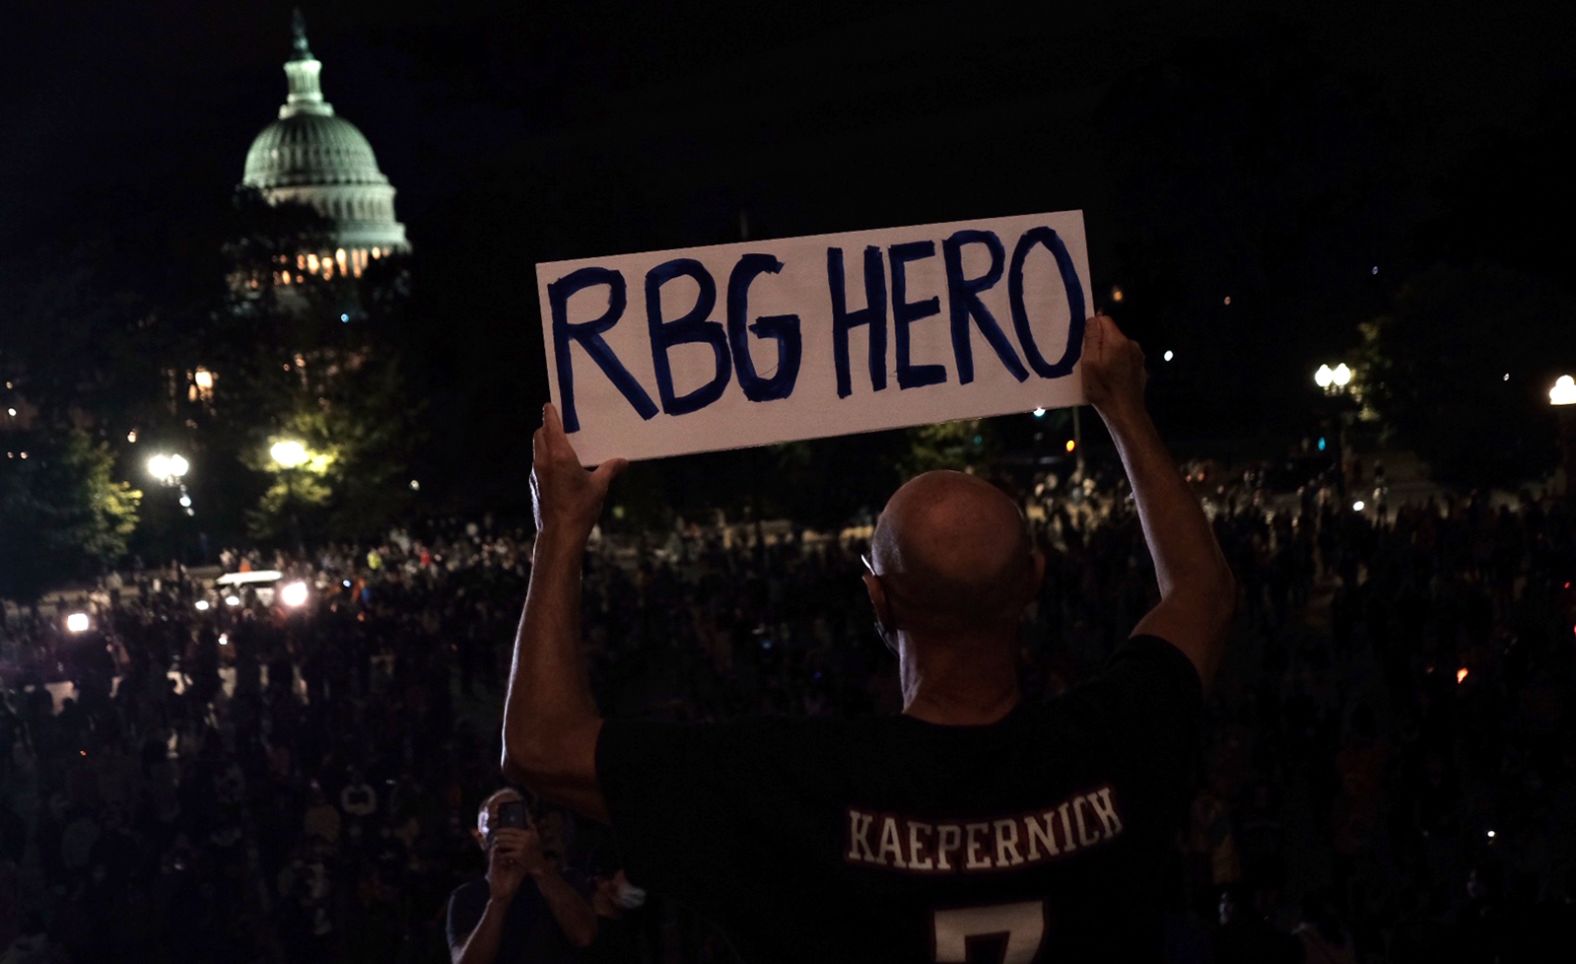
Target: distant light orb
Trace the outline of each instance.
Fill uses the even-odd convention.
[[[1559,377],[1549,392],[1550,404],[1558,406],[1576,404],[1576,381],[1572,375],[1567,374]]]
[[[191,508],[192,504],[191,496],[183,494],[179,499],[179,504],[184,508]]]
[[[1456,677],[1458,684],[1462,683],[1469,677],[1469,669],[1466,667],[1462,667],[1457,670]]]
[[[1113,286],[1111,290],[1111,300],[1115,303],[1122,303],[1125,296],[1123,289],[1119,286]]]
[[[227,646],[229,643],[229,638],[227,633],[221,633],[218,638],[218,644],[222,646]]]
[[[67,615],[65,622],[65,626],[68,632],[75,634],[79,634],[87,631],[90,626],[90,620],[88,614],[84,612],[74,612]]]
[[[286,584],[280,589],[280,598],[284,605],[290,608],[299,608],[306,603],[308,596],[308,588],[305,582],[297,580]]]
[[[7,414],[12,417],[17,417],[18,411],[15,407],[11,407],[7,409]]]
[[[1491,829],[1486,832],[1487,838],[1492,840],[1496,838],[1496,831]]]
[[[1362,512],[1365,508],[1365,504],[1363,500],[1355,500],[1352,505],[1353,511]]]
[[[181,455],[168,453],[156,453],[149,457],[146,463],[146,467],[149,474],[156,479],[166,484],[172,484],[177,480],[185,476],[190,468],[189,462]]]
[[[1327,389],[1334,383],[1334,373],[1330,366],[1326,364],[1321,364],[1314,374],[1314,379],[1317,386],[1322,389]]]
[[[1071,453],[1075,451],[1077,442],[1071,438],[1065,442],[1065,452]]]
[[[241,605],[241,600],[239,596],[233,594],[225,596],[224,600],[225,604],[231,607],[235,607]]]
[[[1035,418],[1043,418],[1048,411],[1043,407],[1036,407],[1032,413]]]
[[[270,448],[270,456],[274,462],[282,468],[289,469],[298,467],[306,462],[309,456],[306,447],[301,441],[293,439],[281,439],[273,443]]]
[[[194,607],[198,612],[207,612],[211,607],[209,601],[200,599],[195,602]]]
[[[1162,357],[1164,361],[1169,362],[1173,360],[1175,356],[1173,351],[1168,349],[1164,352]]]
[[[412,491],[419,491],[421,487],[419,480],[413,479],[409,481],[409,486]]]
[[[135,444],[137,440],[137,433],[135,429],[128,431],[126,438],[128,443]]]
[[[1379,265],[1373,265],[1370,270],[1371,276],[1376,276],[1379,272]]]
[[[1510,378],[1510,374],[1507,372],[1502,375],[1502,381],[1508,382]]]
[[[342,313],[340,316],[341,323],[348,323],[350,320],[348,313]]]
[[[1337,387],[1345,387],[1351,380],[1353,374],[1351,368],[1344,363],[1339,363],[1332,371],[1332,375],[1334,383]]]

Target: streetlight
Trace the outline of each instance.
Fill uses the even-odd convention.
[[[274,442],[270,448],[270,455],[275,464],[284,469],[295,469],[308,462],[309,454],[303,442],[295,439],[282,439]]]
[[[1328,394],[1338,394],[1348,386],[1353,376],[1353,370],[1343,362],[1333,367],[1327,364],[1321,364],[1314,374],[1314,381],[1317,386]]]
[[[1326,397],[1333,399],[1345,395],[1354,375],[1350,366],[1342,361],[1334,365],[1322,364],[1313,373],[1314,383]],[[1342,406],[1335,414],[1337,425],[1337,451],[1335,455],[1339,493],[1344,499],[1347,489],[1346,466],[1348,432],[1353,412]]]
[[[1576,474],[1576,378],[1569,374],[1563,374],[1558,377],[1548,393],[1551,406],[1556,408],[1560,425],[1560,442],[1562,447],[1565,476],[1565,495],[1568,500],[1576,499],[1576,487],[1573,483],[1573,478]]]
[[[286,489],[286,500],[290,508],[291,525],[294,532],[297,548],[304,556],[305,548],[296,507],[295,477],[297,470],[309,460],[310,454],[304,443],[298,439],[284,438],[273,441],[268,452],[273,462],[282,472]]]
[[[190,467],[189,462],[182,455],[170,453],[156,453],[147,460],[146,467],[150,475],[164,485],[175,485],[186,475]]]
[[[177,453],[156,452],[147,459],[146,466],[149,475],[166,487],[179,487],[179,503],[187,516],[191,517],[195,515],[190,496],[183,479],[190,470],[190,464],[185,457]],[[135,441],[135,430],[127,435],[129,440]]]
[[[65,621],[65,627],[67,631],[73,634],[80,634],[87,631],[90,627],[90,620],[87,613],[78,611],[68,614]]]
[[[1576,378],[1569,374],[1560,375],[1549,391],[1550,404],[1554,406],[1563,406],[1576,405]]]

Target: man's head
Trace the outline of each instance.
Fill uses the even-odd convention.
[[[887,504],[878,521],[871,547],[872,573],[865,578],[879,621],[889,637],[901,633],[929,644],[967,643],[982,637],[1010,637],[1037,588],[1044,563],[1033,549],[1019,507],[996,487],[974,476],[950,470],[920,474],[899,488]]]
[[[476,825],[471,831],[473,838],[482,849],[486,850],[489,844],[490,832],[501,825],[500,815],[507,805],[518,805],[525,808],[525,800],[518,791],[507,787],[494,792],[483,800],[478,808]],[[529,811],[525,809],[525,825],[530,826]]]

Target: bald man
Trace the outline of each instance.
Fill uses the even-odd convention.
[[[957,472],[926,473],[897,490],[877,523],[866,582],[881,634],[900,661],[904,709],[899,716],[867,720],[753,719],[720,724],[678,725],[601,719],[588,690],[579,646],[580,574],[586,540],[622,461],[582,470],[551,406],[534,441],[533,485],[539,534],[504,715],[504,774],[615,829],[632,881],[691,905],[720,924],[745,962],[931,962],[1140,961],[1161,959],[1161,911],[1173,836],[1191,794],[1204,688],[1212,677],[1235,608],[1236,586],[1200,507],[1175,467],[1145,409],[1143,353],[1103,315],[1087,322],[1081,363],[1086,396],[1107,424],[1129,477],[1158,580],[1159,599],[1099,675],[1050,702],[1031,704],[1020,699],[1015,656],[1024,614],[1044,570],[1016,507],[992,486]]]

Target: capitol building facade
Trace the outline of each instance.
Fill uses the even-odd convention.
[[[320,80],[322,64],[309,49],[303,20],[298,9],[293,22],[293,54],[284,66],[289,92],[277,118],[256,136],[247,154],[241,188],[256,190],[270,205],[299,204],[312,209],[329,226],[324,237],[294,254],[275,254],[272,283],[285,286],[360,277],[371,262],[411,251],[404,225],[397,220],[394,207],[395,189],[380,170],[370,143],[354,125],[338,115],[322,95]]]

